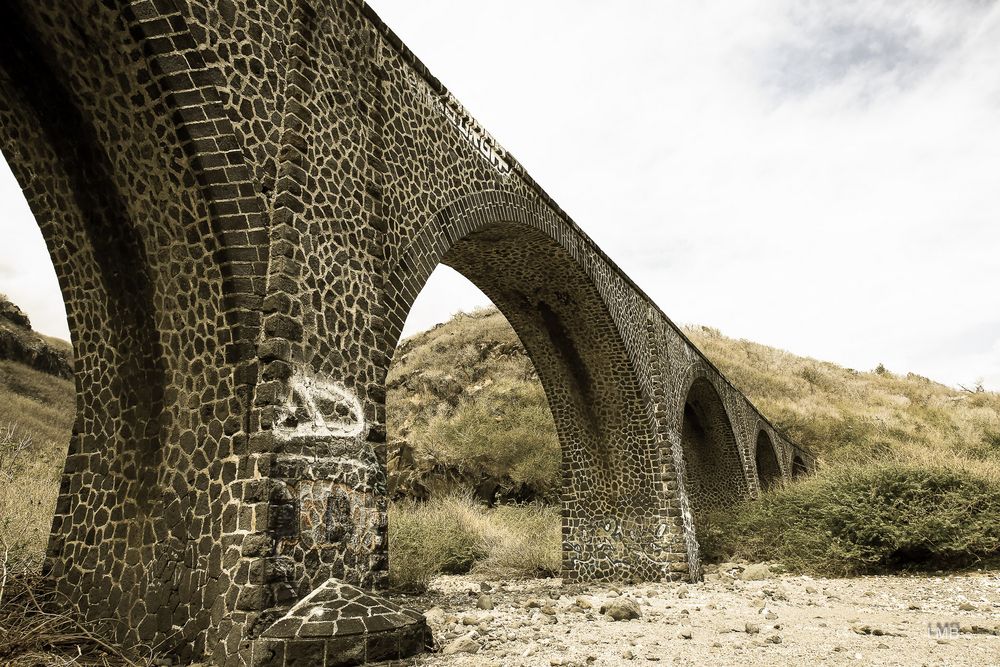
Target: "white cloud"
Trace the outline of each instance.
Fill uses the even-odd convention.
[[[34,329],[53,336],[70,339],[60,288],[42,236],[20,188],[4,159],[0,159],[0,218],[3,222],[3,242],[0,246],[0,292],[5,294],[28,314]]]
[[[1000,277],[997,175],[1000,171],[1000,12],[993,2],[784,1],[680,3],[505,2],[503,16],[487,16],[489,4],[436,1],[372,0],[372,4],[407,43],[599,244],[676,320],[712,324],[729,333],[865,370],[882,361],[892,370],[918,372],[952,384],[980,379],[1000,390]],[[489,26],[488,30],[463,30],[461,26]]]
[[[1000,4],[967,0],[767,0],[687,3],[508,0],[502,3],[453,0],[370,0],[381,16],[619,265],[676,321],[711,324],[728,333],[866,370],[881,362],[892,370],[917,372],[952,384],[983,380],[1000,390],[1000,188],[995,186],[1000,166]],[[485,301],[471,286],[442,269],[421,296],[407,324],[407,334]],[[7,247],[0,249],[0,268],[46,265],[44,258]],[[54,292],[32,275],[22,300],[39,314]],[[0,273],[0,288],[18,295]]]

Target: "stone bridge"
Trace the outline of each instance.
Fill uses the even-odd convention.
[[[361,0],[12,0],[0,27],[0,143],[44,234],[64,295],[75,352],[77,415],[59,491],[44,572],[94,629],[128,645],[154,645],[183,659],[205,659],[219,665],[356,664],[420,651],[427,638],[422,618],[377,596],[387,577],[385,377],[408,310],[436,265],[446,263],[474,282],[508,318],[538,369],[562,444],[563,576],[569,581],[698,579],[698,530],[705,511],[726,506],[813,465],[810,455],[782,437],[463,108]]]

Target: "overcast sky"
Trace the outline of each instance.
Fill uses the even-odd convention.
[[[992,390],[1000,387],[1000,4],[985,1],[703,0],[698,2],[547,0],[369,0],[385,21],[604,250],[678,323],[702,323],[741,337],[866,371],[881,362],[894,372],[915,372],[950,384],[983,382]],[[41,238],[11,176],[0,173],[0,210],[7,233],[0,251],[0,288],[25,307],[41,331],[67,336],[58,290]],[[451,270],[438,270],[421,296],[406,327],[409,334],[486,300]]]

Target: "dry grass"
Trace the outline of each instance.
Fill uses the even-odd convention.
[[[387,380],[387,428],[391,447],[404,440],[413,448],[418,482],[430,497],[474,491],[489,501],[495,495],[508,500],[557,500],[560,483],[560,449],[552,416],[534,367],[506,319],[493,308],[458,315],[449,322],[405,340],[397,350]]]
[[[37,574],[16,570],[6,579],[0,595],[0,664],[9,667],[69,666],[134,667],[150,664],[150,661],[137,662],[129,658],[117,647],[104,641],[93,632],[93,628],[76,621],[72,615],[53,611],[65,605],[59,605],[54,593],[46,589]]]
[[[1000,394],[989,392],[970,392],[952,388],[913,374],[899,375],[886,371],[861,372],[789,353],[752,342],[728,338],[707,327],[687,327],[686,332],[693,341],[756,406],[793,439],[820,455],[828,463],[876,460],[897,456],[913,461],[944,462],[993,477],[1000,472]]]
[[[58,481],[68,444],[74,413],[74,391],[72,382],[39,372],[17,363],[4,361],[0,365],[0,427],[15,426],[10,438],[0,438],[0,459],[4,458],[2,452],[9,451],[12,445],[28,439],[31,443],[15,460],[7,459],[7,465],[0,476],[0,539],[10,547],[10,557],[26,571],[37,571],[47,540],[58,490]],[[0,436],[8,435],[6,429],[0,429]]]
[[[394,587],[417,591],[425,589],[432,577],[441,573],[458,573],[473,572],[496,578],[554,576],[560,569],[561,520],[557,508],[543,505],[506,506],[489,510],[466,496],[449,496],[424,503],[399,503],[390,507],[390,578]]]

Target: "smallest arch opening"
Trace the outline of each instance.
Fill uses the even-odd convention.
[[[794,478],[802,477],[808,473],[808,467],[804,459],[799,454],[795,454],[793,458],[792,465],[791,476]]]

